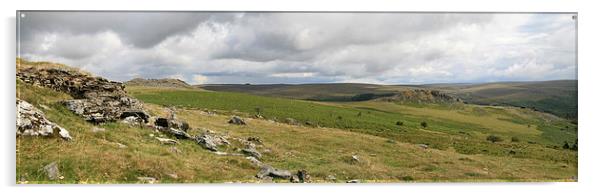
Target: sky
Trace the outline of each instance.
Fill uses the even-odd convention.
[[[18,57],[34,61],[49,61],[67,64],[115,81],[126,81],[135,78],[177,78],[192,84],[228,84],[245,83],[262,84],[285,83],[362,83],[387,84],[464,83],[577,79],[576,48],[576,21],[571,14],[403,13],[335,13],[245,12],[33,12],[20,12],[18,23]]]

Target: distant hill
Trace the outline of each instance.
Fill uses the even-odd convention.
[[[368,100],[376,98],[387,97],[409,90],[420,89],[436,90],[458,98],[468,103],[488,105],[506,105],[520,107],[530,108],[554,114],[561,117],[572,119],[577,119],[577,80],[556,80],[552,81],[520,82],[504,82],[469,84],[438,84],[416,85],[384,85],[349,83],[311,84],[279,84],[257,85],[232,84],[216,85],[202,85],[196,86],[205,89],[215,91],[222,91],[246,93],[250,94],[266,96],[319,101],[345,101]],[[375,98],[357,98],[360,97],[369,97],[371,96]]]
[[[124,83],[127,86],[135,86],[156,87],[177,88],[193,88],[192,86],[181,80],[177,79],[172,79],[168,78],[164,79],[150,79],[136,78],[131,80]]]
[[[561,117],[572,119],[577,119],[577,90],[578,80],[555,80],[553,81],[519,82],[506,82],[475,84],[442,84],[422,85],[421,87],[439,90],[456,96],[469,103],[492,105],[507,105],[530,108],[554,114]]]

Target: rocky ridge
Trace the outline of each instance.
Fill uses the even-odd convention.
[[[125,85],[130,86],[139,86],[156,87],[177,88],[193,88],[192,86],[185,82],[179,79],[173,79],[169,78],[161,79],[150,79],[136,78],[131,80],[124,83]]]
[[[425,103],[460,103],[463,101],[460,99],[452,96],[442,92],[435,90],[417,89],[412,90],[408,90],[402,91],[394,95],[380,98],[377,100],[392,102],[404,102]]]

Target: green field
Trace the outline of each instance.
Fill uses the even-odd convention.
[[[300,84],[296,85],[279,84],[267,85],[199,85],[198,87],[214,91],[233,92],[237,92],[264,96],[311,100],[324,101],[353,101],[353,97],[363,94],[370,94],[385,95],[411,89],[423,89],[438,90],[456,96],[469,103],[487,105],[501,105],[532,108],[542,111],[554,114],[558,116],[576,121],[577,115],[577,80],[554,80],[552,81],[516,82],[503,82],[468,84],[439,84],[417,85],[382,85],[351,83]]]
[[[577,134],[576,126],[568,121],[563,119],[526,109],[459,104],[445,105],[430,104],[426,105],[405,105],[383,102],[370,101],[346,103],[325,103],[257,96],[239,93],[202,91],[197,90],[131,87],[126,89],[135,97],[147,103],[191,109],[218,109],[232,115],[236,113],[251,116],[259,109],[261,115],[271,120],[283,122],[285,118],[291,118],[309,126],[317,126],[335,128],[373,135],[398,141],[419,144],[427,144],[434,148],[445,150],[451,149],[464,154],[481,154],[501,156],[507,156],[511,150],[517,153],[512,156],[523,158],[531,158],[576,163],[575,153],[571,151],[554,149],[561,147],[564,142],[574,142]],[[485,140],[488,135],[499,135],[508,142],[493,144]],[[515,143],[510,141],[513,136],[522,141]],[[422,121],[427,123],[427,128],[421,126]],[[396,124],[399,120],[404,124],[400,126]]]

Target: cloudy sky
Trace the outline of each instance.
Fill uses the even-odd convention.
[[[491,14],[417,13],[302,13],[158,12],[21,12],[19,23],[20,57],[30,60],[59,62],[78,67],[101,76],[118,81],[125,81],[135,78],[178,78],[193,84],[228,83],[300,83],[349,82],[391,84],[552,80],[559,79],[576,79],[576,26],[571,14]]]

